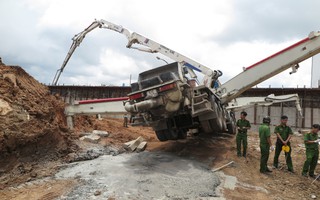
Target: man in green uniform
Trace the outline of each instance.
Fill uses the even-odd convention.
[[[306,149],[306,160],[303,167],[302,174],[303,176],[307,176],[308,171],[310,177],[315,177],[315,176],[314,172],[316,167],[319,156],[318,143],[319,142],[318,137],[318,132],[320,127],[319,124],[314,124],[312,127],[312,131],[304,135],[304,141]]]
[[[236,124],[238,131],[238,133],[236,137],[237,152],[237,156],[240,157],[241,157],[241,142],[243,146],[243,152],[242,156],[246,157],[247,145],[247,130],[251,128],[250,122],[246,119],[247,113],[243,111],[243,112],[240,113],[240,118],[237,122]]]
[[[290,140],[293,134],[292,129],[288,126],[287,125],[288,117],[284,115],[281,118],[281,124],[275,127],[274,132],[277,136],[277,139],[275,151],[273,166],[276,168],[278,168],[278,159],[284,145],[289,147],[289,151],[287,152],[285,152],[286,162],[288,169],[288,171],[293,172],[293,167],[291,155],[291,151]]]
[[[270,137],[270,126],[269,128],[270,122],[270,118],[271,117],[267,116],[263,118],[263,123],[259,128],[260,147],[261,154],[260,165],[260,171],[261,173],[272,172],[272,171],[268,169],[267,164],[269,156],[270,146],[272,151],[273,149],[273,148]]]

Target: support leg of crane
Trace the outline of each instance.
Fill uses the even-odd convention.
[[[212,96],[211,100],[212,108],[216,114],[216,117],[210,120],[210,125],[211,123],[212,129],[216,132],[222,132],[224,128],[223,126],[224,120],[224,116],[222,110],[222,108],[218,105],[213,96]]]

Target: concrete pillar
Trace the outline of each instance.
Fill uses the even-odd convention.
[[[73,116],[69,115],[68,117],[67,115],[67,125],[69,129],[73,130],[74,126],[73,121]]]

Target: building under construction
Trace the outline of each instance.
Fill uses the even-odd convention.
[[[271,117],[271,124],[274,125],[278,124],[281,115],[287,115],[289,118],[289,125],[298,129],[301,128],[310,128],[313,123],[320,123],[320,88],[253,88],[244,92],[241,96],[246,97],[254,96],[261,97],[267,96],[271,94],[277,95],[298,94],[300,98],[300,102],[302,110],[302,115],[301,117],[295,106],[295,102],[289,102],[274,104],[271,106],[265,107],[255,106],[244,110],[248,113],[247,119],[254,124],[261,124],[263,116],[267,115]],[[94,99],[124,97],[131,92],[131,87],[105,86],[49,86],[50,90],[52,94],[59,94],[62,99],[68,104],[72,104],[76,101]],[[239,116],[238,111],[235,117]]]

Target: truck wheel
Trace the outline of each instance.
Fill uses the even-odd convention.
[[[236,127],[234,123],[232,122],[228,124],[227,125],[228,133],[231,134],[236,134]]]
[[[178,132],[178,139],[186,139],[187,137],[187,130],[183,129],[180,129]]]
[[[167,130],[165,130],[165,133],[168,140],[177,140],[178,138],[178,132],[179,130],[173,128],[174,124],[174,121],[171,119],[167,119]]]
[[[236,134],[236,121],[235,117],[234,112],[230,112],[229,115],[230,121],[227,125],[228,133],[231,134]]]
[[[222,110],[220,106],[218,105],[217,105],[216,101],[214,101],[213,99],[211,100],[212,108],[216,114],[216,118],[209,120],[213,130],[216,132],[222,132],[223,130],[223,122],[224,118]]]
[[[166,135],[166,130],[157,130],[159,131],[155,131],[156,135],[160,142],[161,141],[167,141],[168,139]]]
[[[201,127],[203,132],[206,133],[211,133],[215,131],[213,130],[212,127],[211,123],[207,120],[202,120],[204,121],[200,121]]]
[[[170,140],[177,140],[179,135],[179,134],[178,130],[173,130],[172,128],[168,128],[166,131],[167,138]]]

